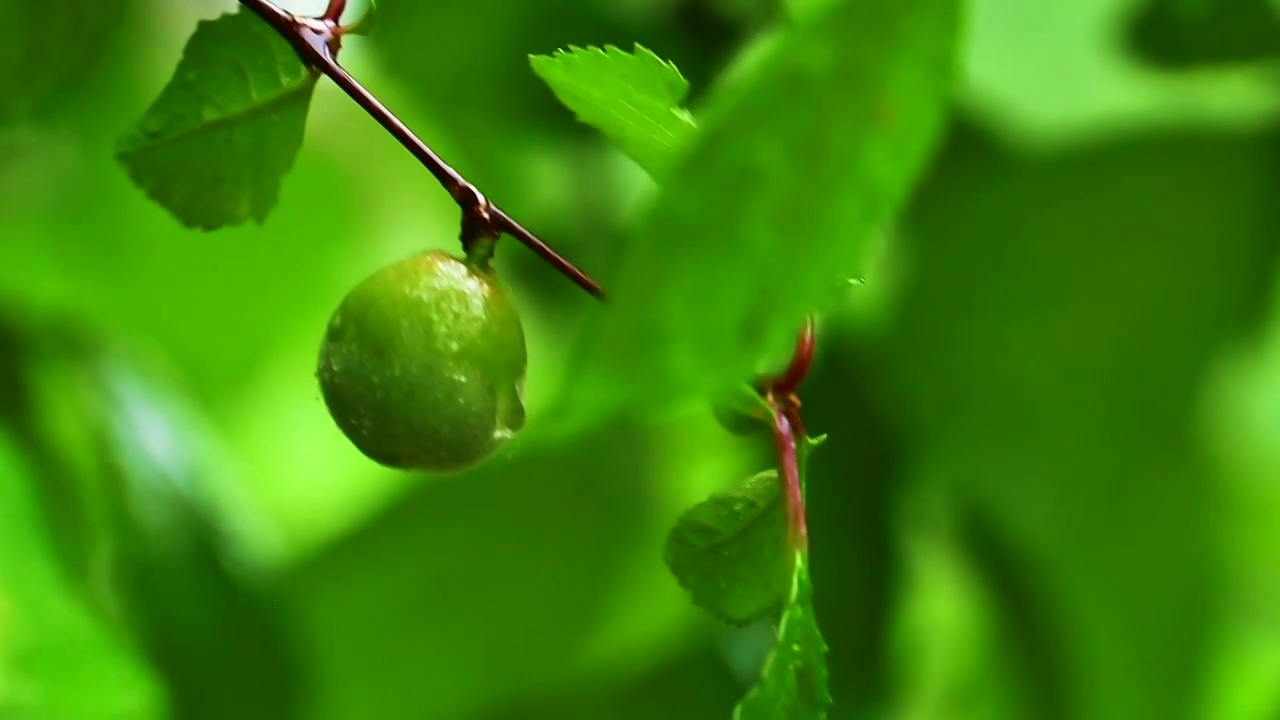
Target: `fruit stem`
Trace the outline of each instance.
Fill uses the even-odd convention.
[[[597,299],[604,300],[604,291],[596,282],[489,200],[473,185],[439,156],[337,62],[336,55],[343,30],[331,16],[335,8],[346,3],[334,1],[325,15],[319,18],[296,16],[284,10],[269,0],[239,0],[293,46],[305,64],[325,75],[374,119],[421,163],[453,198],[463,212],[463,225],[483,229],[482,234],[494,237],[506,233],[521,242],[573,282]]]
[[[469,239],[464,239],[463,243],[465,252],[465,263],[476,270],[488,272],[490,268],[489,264],[494,254],[497,238],[489,235],[483,235]]]

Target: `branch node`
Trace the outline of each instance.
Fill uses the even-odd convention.
[[[404,146],[428,170],[459,205],[462,211],[462,238],[465,249],[469,238],[484,237],[495,238],[505,232],[520,241],[572,281],[597,299],[604,300],[603,291],[596,282],[493,204],[473,185],[434,152],[385,106],[346,71],[336,60],[344,30],[339,23],[346,6],[345,0],[331,0],[324,15],[317,18],[296,16],[285,11],[269,0],[239,0],[293,45],[304,63],[326,76]]]

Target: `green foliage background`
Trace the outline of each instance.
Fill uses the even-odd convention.
[[[377,268],[424,247],[454,247],[456,208],[414,161],[328,83],[318,84],[303,147],[267,222],[208,234],[185,229],[134,187],[112,152],[165,83],[197,21],[233,7],[222,2],[0,0],[13,39],[0,48],[0,97],[20,100],[0,106],[0,718],[637,719],[727,718],[770,647],[768,624],[728,629],[692,606],[661,560],[667,530],[686,508],[768,466],[768,446],[724,433],[702,405],[653,420],[624,416],[559,427],[554,417],[580,335],[606,312],[515,243],[502,246],[496,263],[520,300],[530,344],[529,429],[492,463],[457,477],[425,477],[378,470],[347,443],[326,414],[312,373],[326,319],[348,289]],[[831,437],[809,464],[814,606],[828,645],[835,718],[922,720],[1265,720],[1280,715],[1280,296],[1273,286],[1280,260],[1280,7],[1263,0],[971,0],[966,11],[961,89],[945,140],[902,218],[869,250],[863,274],[819,327],[819,361],[803,392],[808,426]],[[572,45],[645,45],[685,74],[694,115],[724,69],[758,48],[780,7],[766,0],[384,0],[375,36],[349,40],[343,62],[487,194],[586,269],[663,293],[665,274],[639,279],[622,249],[656,189],[643,171],[562,108],[527,59]],[[705,276],[711,285],[761,261],[727,247]],[[715,193],[704,214],[733,213],[733,193]],[[742,317],[741,304],[699,312]],[[754,103],[786,106],[783,91]]]

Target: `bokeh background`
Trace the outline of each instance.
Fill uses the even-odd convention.
[[[553,437],[537,431],[590,300],[519,246],[503,247],[497,263],[520,300],[530,341],[530,428],[494,461],[458,477],[385,472],[359,456],[327,417],[312,372],[327,316],[350,287],[377,268],[424,247],[453,247],[457,210],[414,161],[330,85],[320,84],[302,152],[266,225],[205,234],[186,230],[134,188],[112,157],[113,145],[165,83],[194,24],[234,5],[203,0],[0,0],[6,31],[0,66],[0,100],[0,719],[191,718],[512,720],[727,718],[770,643],[770,627],[724,628],[688,604],[660,560],[665,534],[683,508],[769,464],[768,447],[723,433],[708,410]],[[820,324],[818,365],[804,390],[809,427],[832,438],[813,458],[809,486],[817,612],[829,645],[835,719],[1260,720],[1280,717],[1280,294],[1280,6],[1268,0],[972,0],[965,42],[964,75],[948,137],[902,220],[878,243],[863,282]],[[772,0],[383,0],[376,35],[348,43],[343,61],[426,139],[507,209],[589,271],[607,268],[654,189],[643,173],[565,111],[529,69],[526,56],[570,45],[641,43],[680,66],[698,97],[779,11]]]

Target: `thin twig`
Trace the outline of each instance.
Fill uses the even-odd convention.
[[[330,0],[326,10],[321,19],[327,22],[339,23],[343,14],[345,13],[347,5],[347,0]]]
[[[768,400],[773,410],[773,435],[778,458],[778,471],[786,512],[789,545],[794,550],[806,551],[808,547],[808,535],[804,500],[801,482],[797,443],[807,441],[803,436],[798,438],[791,421],[792,414],[778,404],[771,395]]]
[[[802,452],[807,453],[809,438],[800,411],[801,404],[796,392],[807,376],[812,364],[815,348],[814,322],[812,317],[807,317],[788,368],[780,375],[765,382],[762,393],[771,410],[773,436],[778,459],[779,480],[785,503],[789,542],[792,549],[807,551],[808,539],[804,492],[801,480]]]
[[[478,235],[496,236],[505,233],[517,239],[580,287],[598,299],[604,300],[604,292],[596,282],[485,197],[480,191],[434,152],[372,94],[339,65],[335,56],[343,35],[337,21],[330,16],[335,7],[346,5],[340,0],[334,0],[323,18],[309,18],[292,15],[268,0],[239,0],[293,45],[305,64],[324,74],[373,118],[418,160],[452,196],[464,213],[462,242],[467,245]]]

